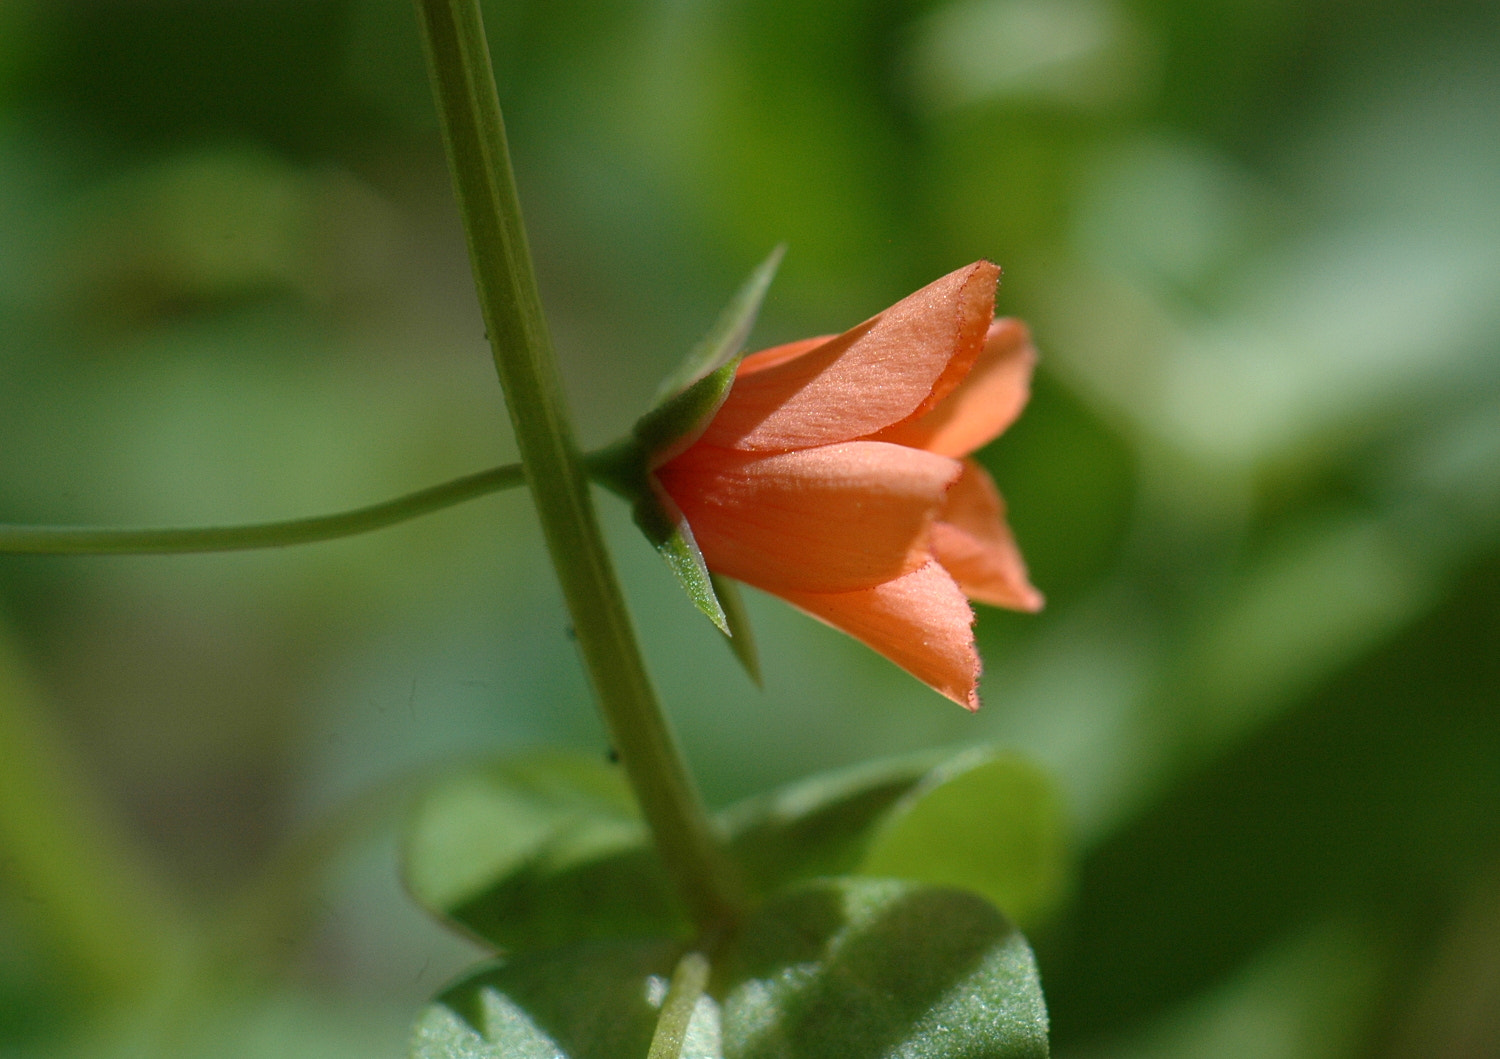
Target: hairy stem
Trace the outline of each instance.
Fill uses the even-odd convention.
[[[716,931],[733,918],[738,902],[729,866],[648,679],[622,594],[599,529],[585,473],[564,402],[522,221],[478,0],[417,0],[428,62],[484,320],[525,472],[601,712],[666,868],[701,930]]]

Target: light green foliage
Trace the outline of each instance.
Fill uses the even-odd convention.
[[[590,812],[587,797],[568,788],[573,778],[596,790],[618,782],[614,767],[598,759],[551,757],[497,765],[457,776],[433,789],[414,815],[406,844],[406,875],[418,900],[428,909],[502,949],[547,947],[590,937],[687,930],[659,865],[639,827],[623,827],[616,806]],[[927,771],[923,764],[901,763],[892,767],[863,769],[853,777],[829,776],[733,808],[724,815],[735,855],[755,892],[766,893],[794,880],[853,869],[867,828]],[[561,766],[549,798],[528,783],[518,790],[510,781],[517,764],[529,774],[555,761]],[[475,836],[481,836],[472,853],[466,843]]]
[[[414,815],[405,845],[405,873],[413,894],[427,909],[503,950],[533,950],[591,938],[687,931],[665,877],[638,824],[622,805],[617,769],[601,760],[548,754],[507,760],[461,773],[433,788]],[[849,874],[902,878],[970,889],[1032,921],[1061,897],[1064,883],[1061,824],[1050,785],[1034,768],[1012,756],[970,751],[948,760],[933,756],[873,764],[844,773],[821,776],[737,805],[721,815],[730,848],[757,899],[818,876]]]
[[[406,883],[420,902],[432,908],[452,908],[473,897],[495,879],[507,877],[543,857],[556,858],[559,842],[594,851],[639,843],[642,836],[633,801],[619,770],[574,754],[550,752],[500,762],[465,773],[435,788],[425,797],[407,833],[404,863]]]
[[[977,750],[940,764],[896,803],[875,828],[858,869],[862,875],[884,875],[974,890],[1023,925],[1040,922],[1062,897],[1067,861],[1063,815],[1053,783],[1032,764],[1017,756]]]
[[[617,768],[598,759],[551,754],[505,762],[457,776],[435,788],[421,803],[408,828],[403,870],[413,895],[423,906],[500,949],[536,949],[590,937],[681,931],[687,929],[662,868],[649,846]]]

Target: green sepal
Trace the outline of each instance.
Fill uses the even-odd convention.
[[[715,574],[710,574],[711,580],[727,622],[727,639],[731,650],[756,686],[763,687],[758,649],[738,581]]]
[[[715,590],[714,582],[686,519],[665,494],[650,481],[636,501],[633,512],[636,523],[665,561],[692,602],[727,637],[731,635],[728,619]]]
[[[731,391],[740,357],[765,294],[785,251],[780,245],[753,272],[732,299],[711,330],[661,386],[656,404],[633,425],[630,437],[589,458],[590,474],[632,503],[635,522],[664,559],[696,607],[729,639],[732,651],[759,684],[758,659],[737,597],[727,605],[737,613],[732,619],[715,589],[723,585],[711,576],[687,520],[653,480],[651,471],[690,446],[704,431]]]
[[[695,346],[678,368],[663,381],[653,406],[633,426],[632,435],[645,453],[648,467],[654,468],[688,447],[703,432],[730,392],[739,362],[761,304],[784,253],[785,245],[776,247],[741,286],[703,340]]]
[[[760,307],[786,250],[785,244],[779,244],[756,268],[737,291],[709,331],[672,373],[663,380],[657,392],[657,404],[662,403],[724,366],[741,353],[748,339]]]
[[[650,475],[649,450],[638,438],[630,437],[587,457],[587,467],[592,478],[631,503],[633,519],[646,538],[661,555],[691,600],[727,638],[732,634],[729,619],[715,591],[715,584],[686,519]]]
[[[686,389],[675,394],[645,413],[632,427],[632,434],[645,455],[648,466],[655,468],[687,448],[703,433],[731,390],[739,360],[738,356],[694,382]]]

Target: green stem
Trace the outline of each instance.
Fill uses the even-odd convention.
[[[621,759],[666,868],[700,929],[713,932],[730,922],[739,903],[732,873],[651,687],[612,565],[605,549],[564,401],[524,230],[478,0],[416,0],[424,42],[483,316],[530,490],[576,632],[577,641],[614,746]]]
[[[699,952],[690,952],[682,957],[674,972],[660,1012],[647,1059],[681,1059],[692,1017],[699,1001],[707,988],[711,968],[708,959]]]
[[[59,554],[143,554],[212,552],[277,547],[328,540],[376,530],[495,492],[523,484],[524,478],[520,465],[512,464],[473,474],[385,502],[337,514],[286,521],[219,527],[151,529],[0,525],[0,553]]]

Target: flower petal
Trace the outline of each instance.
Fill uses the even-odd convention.
[[[711,570],[770,591],[844,592],[874,586],[915,569],[930,558],[927,545],[932,522],[962,468],[958,461],[922,451],[878,442],[851,442],[794,452],[760,455],[698,445],[656,471],[658,482],[680,507]]]
[[[991,322],[983,350],[968,376],[944,399],[930,410],[877,433],[873,439],[922,448],[950,456],[965,456],[998,436],[1017,418],[1029,399],[1031,374],[1037,357],[1025,324],[1011,317]]]
[[[947,501],[932,532],[931,549],[937,560],[944,566],[969,598],[997,606],[1029,612],[1040,611],[1045,600],[1030,583],[1024,561],[1005,519],[1004,503],[987,472],[973,460],[964,460],[964,474],[948,493]]]
[[[771,350],[763,360],[748,357],[729,396],[701,440],[705,444],[748,451],[785,451],[863,438],[927,410],[953,390],[966,375],[980,352],[992,313],[994,290],[1000,270],[983,260],[945,276],[850,331],[806,351]]]
[[[981,668],[972,630],[973,613],[962,591],[940,564],[931,561],[911,573],[867,590],[835,594],[777,593],[796,607],[860,640],[937,691],[970,710],[978,710],[977,684]]]
[[[745,356],[740,363],[737,373],[737,379],[777,365],[800,356],[829,342],[839,336],[833,335],[823,335],[793,342],[759,351]]]

